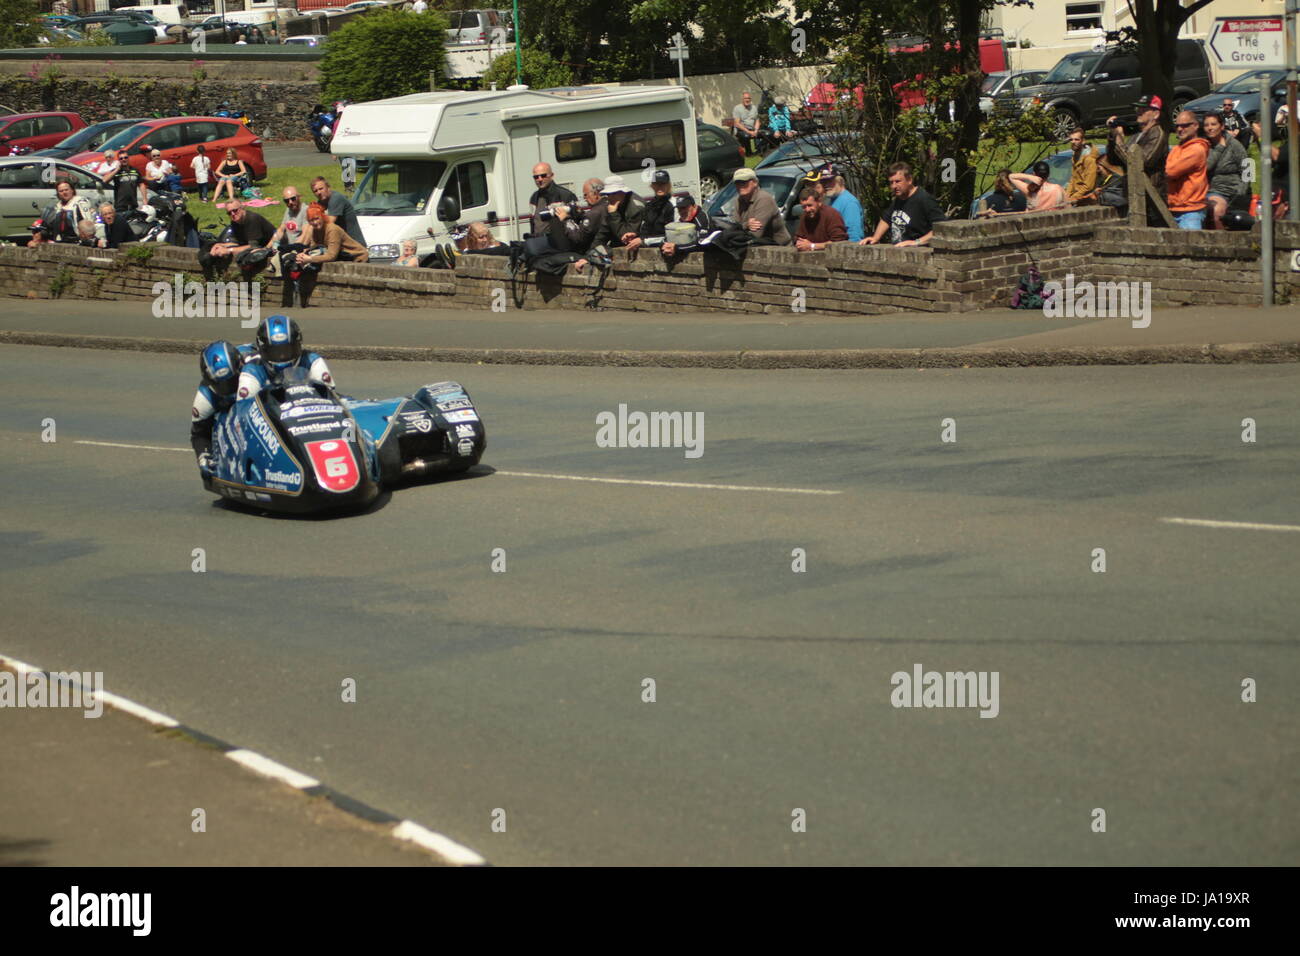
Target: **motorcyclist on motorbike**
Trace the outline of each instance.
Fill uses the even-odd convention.
[[[325,360],[319,354],[303,350],[301,332],[296,322],[284,314],[275,314],[261,321],[256,334],[257,353],[247,360],[239,377],[237,397],[241,399],[252,397],[268,385],[280,379],[289,368],[302,368],[308,371],[308,381],[334,387],[334,381]]]
[[[235,403],[237,386],[245,359],[255,353],[252,344],[237,346],[228,341],[218,340],[205,347],[200,356],[201,383],[196,393],[192,406],[191,443],[201,471],[212,471],[211,442],[216,413],[229,409]]]

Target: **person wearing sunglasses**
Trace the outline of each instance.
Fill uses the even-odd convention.
[[[563,233],[563,222],[554,218],[544,221],[539,218],[539,213],[544,209],[549,209],[556,204],[577,204],[577,196],[570,190],[555,183],[553,169],[548,163],[540,162],[533,167],[532,174],[535,190],[529,198],[529,204],[533,211],[531,226],[531,235],[541,235],[551,227]]]
[[[303,239],[307,226],[307,209],[297,188],[290,186],[284,188],[282,195],[284,213],[281,222],[265,248],[279,252],[282,263],[286,255],[295,254],[306,249]]]
[[[231,223],[222,234],[221,239],[206,249],[201,248],[198,257],[206,279],[212,279],[226,270],[232,260],[240,267],[242,278],[246,280],[266,266],[270,253],[267,247],[276,229],[261,215],[245,208],[240,200],[234,198],[225,207]]]
[[[1166,171],[1165,162],[1168,151],[1167,134],[1159,122],[1164,103],[1158,95],[1144,95],[1134,104],[1139,130],[1136,136],[1126,139],[1123,127],[1117,116],[1111,116],[1107,122],[1109,132],[1106,154],[1108,165],[1122,171],[1126,170],[1129,159],[1134,156],[1142,164],[1151,185],[1163,199],[1166,193]]]
[[[1199,135],[1199,123],[1195,114],[1189,110],[1184,110],[1175,117],[1174,128],[1178,143],[1169,150],[1165,166],[1167,181],[1168,207],[1178,227],[1187,230],[1202,230],[1208,193],[1207,161],[1211,144]]]

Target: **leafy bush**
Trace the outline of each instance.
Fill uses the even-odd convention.
[[[0,0],[0,49],[22,48],[36,45],[40,31],[37,25],[40,21],[38,4],[33,0]]]
[[[403,95],[427,90],[430,70],[445,76],[444,44],[449,23],[444,15],[430,11],[422,14],[375,8],[374,12],[361,16],[332,35],[320,63],[322,98],[326,100],[347,99],[360,102]]]
[[[522,82],[535,90],[574,85],[574,73],[568,66],[557,61],[546,51],[525,48],[521,53],[522,65]],[[508,53],[497,57],[483,75],[483,85],[486,89],[494,81],[499,90],[516,83],[516,58],[513,49]]]

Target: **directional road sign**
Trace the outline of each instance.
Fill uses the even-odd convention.
[[[1281,69],[1285,67],[1285,41],[1284,18],[1280,16],[1217,18],[1208,45],[1219,66],[1230,69]]]

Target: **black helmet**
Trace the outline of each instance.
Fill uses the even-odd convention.
[[[200,366],[203,383],[219,396],[229,397],[234,394],[237,384],[242,363],[242,358],[236,346],[229,341],[218,340],[204,348],[200,357]]]
[[[1225,229],[1239,231],[1247,231],[1252,229],[1255,223],[1255,218],[1245,211],[1241,210],[1228,210],[1222,218]]]
[[[295,321],[282,314],[276,314],[268,317],[262,321],[257,330],[256,339],[259,354],[264,364],[277,369],[284,369],[298,361],[302,352],[302,335]]]

